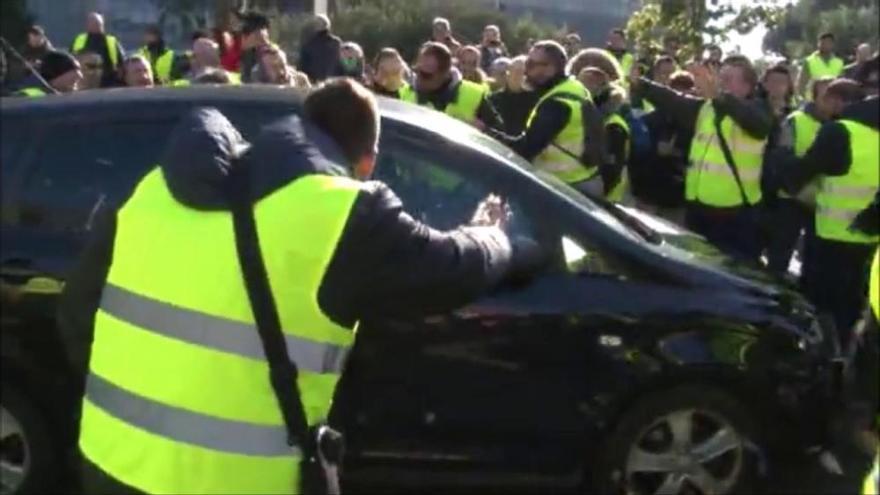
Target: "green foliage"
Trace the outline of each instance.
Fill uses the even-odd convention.
[[[815,50],[817,36],[822,32],[829,31],[835,34],[837,51],[840,55],[850,55],[860,42],[869,42],[876,50],[880,28],[878,0],[846,0],[833,2],[825,0],[800,0],[798,4],[786,10],[776,26],[770,30],[764,40],[765,49],[775,51],[791,58],[802,58]]]
[[[717,43],[728,39],[727,33],[733,30],[746,33],[760,23],[772,26],[779,22],[782,14],[782,8],[775,5],[757,4],[747,4],[735,9],[728,4],[712,0],[645,0],[643,7],[631,16],[626,28],[628,37],[633,40],[643,54],[651,56],[662,50],[661,42],[665,36],[675,36],[681,44],[680,57],[686,59],[698,54],[706,40]]]

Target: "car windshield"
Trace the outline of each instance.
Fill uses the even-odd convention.
[[[602,198],[596,198],[588,197],[551,174],[538,169],[506,146],[494,139],[466,125],[462,124],[463,129],[457,130],[462,134],[456,137],[481,150],[514,165],[518,168],[536,177],[543,183],[570,201],[589,212],[592,216],[615,229],[629,234],[636,233],[639,237],[652,242],[659,242],[659,235],[650,227],[624,210]]]
[[[635,217],[602,198],[589,198],[549,173],[537,169],[508,147],[471,126],[449,117],[442,113],[419,108],[409,104],[382,98],[381,103],[384,114],[418,127],[433,130],[447,139],[466,144],[484,153],[514,166],[535,178],[554,191],[587,212],[593,217],[617,231],[629,236],[658,243],[659,235]]]

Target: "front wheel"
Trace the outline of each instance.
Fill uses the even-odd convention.
[[[52,484],[56,471],[54,446],[50,439],[49,430],[43,414],[32,402],[12,388],[3,385],[0,401],[0,495],[24,495],[32,493],[45,493]]]
[[[605,441],[595,478],[602,493],[635,495],[724,494],[749,492],[756,470],[756,461],[750,447],[754,438],[754,428],[749,414],[735,399],[722,392],[704,386],[686,386],[649,396],[633,405],[623,416],[615,429]]]

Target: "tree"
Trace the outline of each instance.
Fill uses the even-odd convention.
[[[878,0],[801,0],[795,5],[791,5],[786,9],[779,23],[768,32],[764,40],[765,49],[775,51],[782,54],[788,58],[799,59],[807,55],[815,49],[816,39],[820,33],[828,31],[835,34],[838,54],[850,55],[859,43],[868,42],[876,49],[878,42],[878,32],[880,28]]]
[[[681,44],[680,57],[687,58],[700,54],[705,41],[716,43],[729,39],[727,33],[734,30],[745,34],[760,23],[773,26],[781,16],[782,8],[773,4],[746,4],[737,9],[726,3],[720,3],[716,0],[645,0],[643,7],[631,16],[626,28],[628,35],[644,55],[652,56],[662,49],[661,42],[665,36],[675,36]]]

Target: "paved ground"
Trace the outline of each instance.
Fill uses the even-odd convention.
[[[802,459],[790,461],[784,465],[778,465],[768,473],[767,477],[758,481],[758,485],[755,490],[757,494],[765,495],[860,495],[863,478],[868,471],[872,460],[861,454],[852,451],[840,454],[840,461],[845,472],[843,476],[829,474],[822,469],[815,458]],[[465,488],[450,490],[427,485],[414,489],[410,486],[405,489],[393,487],[393,480],[389,480],[389,485],[385,487],[368,487],[346,486],[344,492],[351,494],[383,493],[381,494],[442,493],[460,495],[478,493],[485,495],[550,493],[563,494],[568,492],[556,490],[548,491],[547,487],[525,486],[508,486]],[[578,492],[570,491],[572,495]]]

